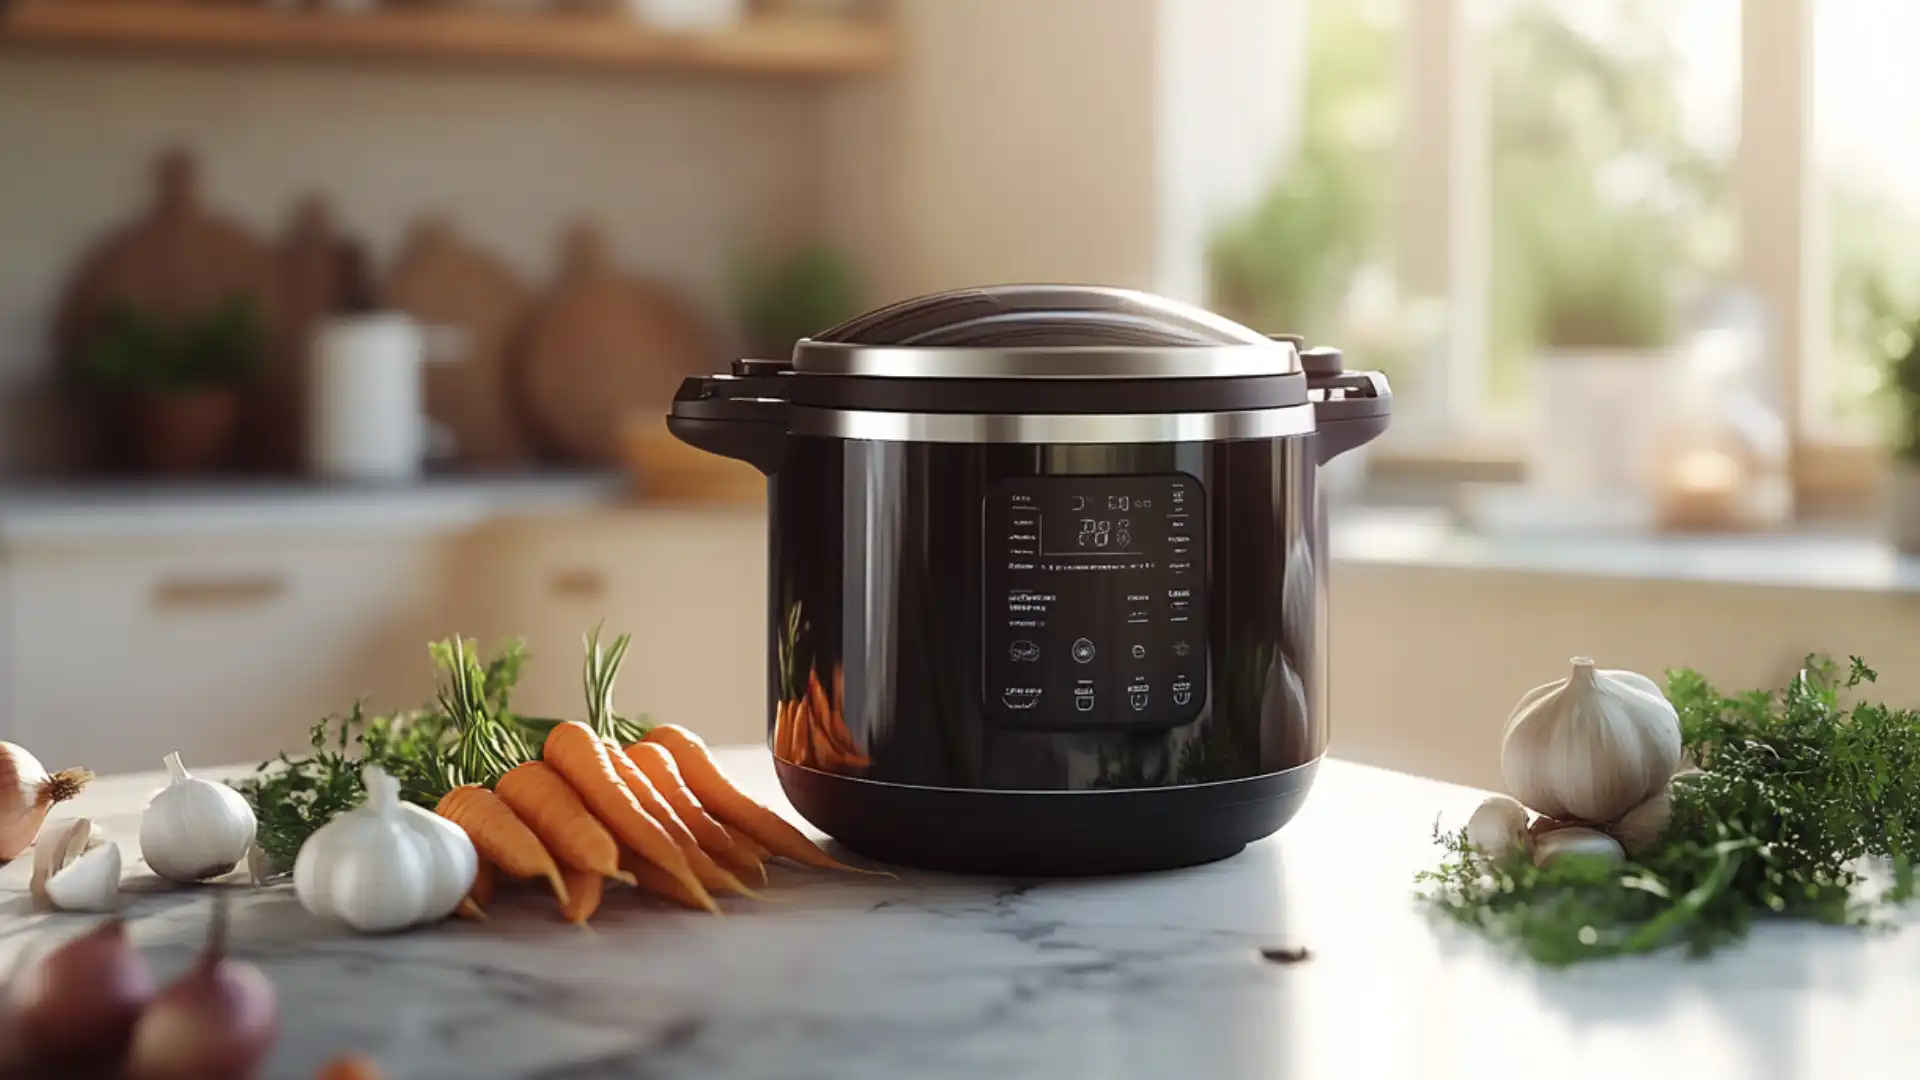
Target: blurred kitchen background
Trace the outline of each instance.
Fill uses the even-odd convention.
[[[1859,653],[1881,668],[1886,696],[1920,701],[1920,483],[1920,72],[1920,6],[1875,0],[132,0],[0,0],[0,731],[54,767],[152,768],[169,748],[200,762],[252,760],[301,741],[310,722],[363,696],[382,710],[431,696],[430,637],[523,635],[534,651],[516,704],[538,714],[577,712],[580,635],[598,623],[635,635],[619,704],[738,742],[764,730],[764,526],[756,477],[676,449],[658,419],[677,382],[891,300],[939,288],[1023,279],[1131,285],[1206,304],[1267,331],[1301,331],[1394,379],[1395,431],[1334,476],[1333,692],[1336,754],[1468,782],[1493,783],[1497,732],[1514,698],[1578,652],[1649,673],[1688,664],[1741,689],[1784,680],[1807,652]]]

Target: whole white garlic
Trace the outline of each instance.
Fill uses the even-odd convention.
[[[1550,818],[1610,823],[1666,786],[1681,761],[1682,745],[1677,713],[1653,682],[1633,672],[1597,669],[1591,659],[1574,658],[1571,676],[1529,691],[1516,706],[1505,729],[1501,757],[1502,773],[1509,791],[1525,806]]]
[[[1497,795],[1486,799],[1469,819],[1466,828],[1468,842],[1483,855],[1495,861],[1501,861],[1526,850],[1529,844],[1528,829],[1529,820],[1526,808],[1510,797]]]
[[[1542,866],[1561,857],[1573,856],[1601,858],[1611,862],[1624,861],[1624,851],[1618,842],[1603,832],[1583,827],[1567,827],[1553,830],[1535,839],[1533,859],[1536,865]]]
[[[255,837],[256,821],[253,811],[240,794],[227,785],[196,778],[184,766],[177,751],[164,758],[169,774],[169,785],[153,796],[142,816],[139,836],[142,856],[157,875],[176,883],[193,883],[228,873],[241,861]]]
[[[471,887],[478,869],[478,856],[469,838],[458,826],[427,811],[400,801],[398,783],[377,765],[363,773],[368,798],[362,807],[341,815],[309,837],[295,858],[294,879],[296,893],[305,910],[318,917],[338,917],[362,932],[381,933],[443,918],[459,906]]]
[[[1629,854],[1636,854],[1647,849],[1664,833],[1671,816],[1671,787],[1664,788],[1633,808],[1608,827],[1608,833],[1618,841]]]

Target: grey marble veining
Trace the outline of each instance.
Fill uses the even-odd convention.
[[[1708,965],[1663,958],[1554,975],[1537,971],[1430,924],[1411,901],[1411,872],[1433,858],[1427,839],[1436,813],[1463,819],[1477,793],[1333,762],[1303,816],[1280,836],[1214,866],[1116,879],[1009,883],[906,872],[897,880],[778,869],[768,902],[729,901],[723,919],[680,912],[616,892],[588,931],[561,924],[535,889],[509,894],[486,925],[456,922],[391,937],[360,937],[307,916],[287,888],[232,886],[235,952],[267,970],[281,997],[285,1030],[266,1075],[309,1078],[330,1055],[349,1048],[373,1053],[397,1080],[525,1078],[1201,1077],[1521,1075],[1557,1059],[1557,1076],[1609,1076],[1654,1052],[1697,1077],[1869,1076],[1920,1051],[1910,1023],[1920,971],[1920,936],[1783,930]],[[159,972],[170,975],[190,962],[206,922],[206,889],[167,889],[138,869],[128,871],[134,938]],[[24,860],[0,869],[0,962],[85,927],[84,917],[31,913]],[[131,848],[137,812],[154,777],[101,781],[75,808]],[[729,751],[729,768],[777,803],[764,752]],[[1267,946],[1306,946],[1309,960],[1279,965],[1259,956]]]

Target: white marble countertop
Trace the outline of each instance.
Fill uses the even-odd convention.
[[[1043,1077],[1540,1077],[1602,1080],[1671,1074],[1692,1080],[1909,1076],[1920,1055],[1920,930],[1878,935],[1794,926],[1763,927],[1748,944],[1701,963],[1666,955],[1550,973],[1426,919],[1411,897],[1410,877],[1436,857],[1428,839],[1436,814],[1459,823],[1479,799],[1471,790],[1333,761],[1301,816],[1279,835],[1213,866],[1128,878],[1017,883],[909,873],[897,881],[780,870],[768,902],[729,901],[724,919],[666,910],[628,894],[610,899],[588,932],[558,923],[531,889],[484,926],[457,921],[400,936],[365,939],[307,917],[286,887],[235,889],[234,951],[268,971],[281,997],[285,1031],[265,1075],[307,1078],[332,1053],[353,1047],[377,1054],[395,1080],[642,1077],[762,1078]],[[128,870],[133,936],[163,978],[185,967],[205,926],[205,890],[165,891],[139,867]],[[82,929],[86,917],[31,913],[24,860],[0,869],[0,960]],[[94,817],[127,849],[135,844],[136,816],[157,775],[100,780],[63,814]],[[764,751],[727,750],[727,767],[765,799],[784,810]],[[1261,959],[1260,948],[1307,947],[1310,959],[1284,966]]]

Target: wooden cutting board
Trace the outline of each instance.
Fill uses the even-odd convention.
[[[543,446],[566,461],[609,466],[622,461],[622,428],[636,413],[665,412],[684,378],[710,372],[719,354],[715,335],[694,310],[663,284],[623,274],[611,265],[604,242],[593,229],[575,228],[564,241],[561,279],[530,320],[516,368],[528,415]]]
[[[456,330],[460,345],[456,359],[427,364],[425,393],[428,413],[452,437],[460,464],[494,470],[523,464],[531,458],[533,449],[519,411],[514,407],[508,373],[515,338],[530,303],[527,289],[503,263],[460,238],[448,223],[430,217],[414,227],[386,289],[388,303],[427,324]]]
[[[162,154],[155,167],[152,204],[142,216],[111,235],[85,257],[62,298],[55,320],[55,342],[62,364],[74,365],[89,332],[115,303],[129,303],[164,314],[179,316],[200,313],[239,293],[256,297],[270,336],[279,328],[280,304],[278,267],[271,251],[242,226],[206,211],[201,202],[195,161],[185,151],[175,150]]]
[[[280,322],[272,350],[249,402],[248,421],[243,431],[246,459],[257,467],[277,471],[295,471],[304,467],[311,340],[315,326],[339,305],[341,285],[342,254],[346,246],[327,203],[317,196],[304,199],[297,207],[278,248],[281,302]]]

